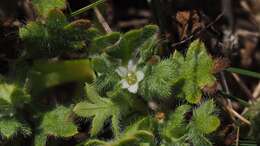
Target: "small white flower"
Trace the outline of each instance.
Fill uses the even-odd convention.
[[[120,82],[121,84],[123,89],[128,89],[129,92],[133,93],[137,93],[138,87],[138,83],[143,80],[144,76],[144,73],[141,71],[136,71],[136,65],[134,65],[132,60],[131,59],[128,63],[128,67],[127,68],[125,67],[120,66],[116,71],[118,74],[118,75],[122,77],[122,80]]]

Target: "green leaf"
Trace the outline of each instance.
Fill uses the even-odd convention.
[[[166,97],[170,97],[172,93],[176,96],[180,98],[184,98],[190,103],[194,103],[194,104],[198,103],[201,99],[202,94],[201,89],[207,85],[211,85],[215,82],[215,78],[211,72],[211,70],[213,67],[213,61],[207,53],[204,44],[198,40],[196,40],[191,44],[185,57],[177,51],[173,55],[173,56],[168,59],[163,60],[156,64],[146,67],[145,78],[140,85],[140,91],[139,89],[141,95],[148,100],[154,98],[162,99]]]
[[[50,30],[54,30],[53,31],[58,28],[62,28],[66,26],[67,24],[68,26],[68,22],[66,17],[63,13],[63,12],[57,9],[52,9],[54,10],[49,11],[46,23],[46,27]]]
[[[28,103],[29,102],[31,98],[30,95],[29,96],[23,87],[22,89],[19,85],[8,83],[4,81],[0,81],[0,115],[3,116],[7,116],[12,115],[16,112],[16,108],[21,107],[26,103]]]
[[[84,101],[79,103],[75,106],[73,111],[78,115],[84,117],[89,118],[93,117],[93,119],[91,129],[91,136],[96,136],[102,129],[104,125],[105,121],[111,117],[112,123],[112,128],[115,135],[118,135],[119,131],[119,127],[118,122],[121,116],[121,111],[122,107],[110,99],[101,97],[96,91],[96,89],[92,86],[86,85],[87,91],[87,96],[89,100],[90,101]]]
[[[0,131],[1,135],[7,138],[7,139],[11,137],[17,133],[18,131],[22,129],[23,125],[19,122],[13,118],[1,118],[0,123]]]
[[[12,100],[11,102],[12,98],[10,97],[12,97],[12,93],[13,93],[16,87],[14,86],[16,85],[10,85],[5,83],[1,83],[0,86],[1,86],[0,89],[0,99],[6,102],[7,103],[11,104]]]
[[[121,34],[118,32],[112,32],[112,33],[105,35],[97,37],[92,41],[90,50],[91,54],[95,54],[96,52],[96,54],[105,52],[115,45],[117,44],[115,43],[119,43],[119,41]]]
[[[187,105],[182,105],[178,107],[177,107],[175,111],[174,112],[170,114],[169,118],[163,124],[160,135],[161,134],[163,138],[163,139],[162,143],[166,146],[187,146],[186,140],[185,138],[188,131],[187,126],[186,120],[185,119],[185,115],[191,108],[191,106]]]
[[[197,83],[199,87],[204,87],[205,85],[212,84],[215,80],[214,76],[212,75],[213,61],[209,55],[208,54],[205,46],[204,43],[198,40],[195,40],[190,46],[186,55],[186,58],[185,58],[187,65],[186,67],[187,71],[193,72],[194,75],[197,79]]]
[[[58,106],[53,110],[45,114],[41,123],[40,128],[43,132],[45,136],[51,135],[59,137],[69,137],[75,135],[77,132],[77,127],[69,118],[69,117],[71,113],[71,109],[63,106]]]
[[[148,25],[141,29],[132,30],[124,34],[121,39],[119,43],[119,44],[116,45],[107,50],[107,53],[113,57],[122,59],[124,63],[127,63],[128,61],[132,56],[135,51],[136,53],[136,50],[141,48],[145,43],[157,33],[158,29],[158,27],[154,25]]]
[[[193,116],[192,118],[191,127],[195,128],[195,129],[203,134],[209,134],[216,130],[219,126],[220,125],[220,121],[217,116],[214,115],[215,107],[214,101],[213,100],[209,100],[204,103],[197,109],[193,111]],[[205,122],[206,121],[208,122]]]
[[[191,106],[187,105],[181,105],[183,106],[179,106],[169,117],[169,118],[165,124],[162,130],[162,134],[170,139],[173,138],[177,139],[183,136],[187,130],[186,127],[187,124],[185,120],[185,115],[191,108]]]
[[[150,68],[152,69],[145,73],[145,79],[141,82],[140,87],[140,94],[148,100],[148,99],[155,98],[161,98],[169,97],[171,94],[172,82],[171,82],[174,78],[173,67],[173,63],[171,59],[165,59],[160,62],[152,67]]]
[[[185,115],[191,107],[192,106],[187,105],[183,105],[177,108],[174,113],[170,115],[169,119],[163,124],[162,135],[163,136],[162,143],[166,146],[187,146],[189,142],[193,144],[191,145],[198,146],[212,146],[212,143],[208,140],[206,136],[216,130],[220,124],[220,121],[217,116],[214,115],[215,109],[214,101],[213,100],[209,100],[204,103],[198,108],[193,111],[193,115],[189,123],[186,123],[185,119]]]
[[[190,103],[194,103],[194,104],[198,103],[201,99],[202,94],[201,91],[202,88],[208,85],[212,85],[215,81],[215,78],[211,72],[213,67],[213,61],[209,55],[207,53],[206,49],[204,45],[201,41],[197,40],[192,43],[188,49],[188,51],[185,58],[182,57],[180,53],[176,52],[175,53],[172,59],[174,62],[175,67],[174,68],[176,71],[173,82],[175,84],[174,87],[175,94],[179,97],[184,98]]]
[[[101,73],[106,73],[113,69],[111,62],[108,60],[106,55],[104,54],[102,55],[101,55],[93,57],[91,61],[92,61],[92,67],[96,72]]]
[[[34,21],[30,22],[25,26],[19,29],[19,33],[20,37],[24,43],[26,49],[25,53],[25,57],[30,58],[36,59],[43,58],[50,58],[59,56],[65,53],[69,53],[77,51],[86,47],[85,41],[88,39],[88,36],[92,36],[94,32],[93,31],[89,31],[84,27],[80,25],[76,25],[74,22],[70,23],[67,21],[65,15],[59,10],[55,9],[50,11],[45,21]],[[85,21],[80,21],[86,25],[87,25]]]
[[[142,118],[136,121],[131,125],[128,126],[124,132],[118,138],[111,142],[109,143],[112,143],[112,146],[125,146],[130,145],[128,146],[138,145],[142,143],[146,142],[151,144],[154,143],[154,138],[155,138],[153,133],[152,130],[153,127],[149,127],[151,121],[147,116],[146,118]]]
[[[40,15],[45,16],[47,16],[50,11],[57,8],[64,8],[66,7],[66,3],[65,0],[32,0],[33,5],[35,6],[38,11]]]
[[[38,134],[35,136],[34,143],[35,146],[46,146],[47,136],[43,133],[39,133],[41,134]]]
[[[159,43],[157,35],[154,35],[145,42],[140,49],[140,64],[145,63],[154,55],[158,54],[158,47],[157,47]]]
[[[30,100],[30,96],[26,93],[25,89],[22,88],[18,85],[5,82],[7,81],[1,80],[0,83],[0,131],[1,135],[8,139],[9,138],[15,134],[19,132],[20,132],[25,135],[29,135],[31,134],[30,129],[25,127],[22,123],[17,120],[16,120],[15,116],[17,113],[17,109],[24,106],[24,104],[29,102]]]
[[[94,77],[94,73],[91,67],[89,60],[71,60],[73,61],[68,61],[48,62],[41,62],[35,63],[30,73],[29,77],[31,86],[31,90],[33,94],[37,94],[48,88],[49,88],[66,83],[70,82],[74,82],[76,81],[81,82],[85,81],[89,82],[93,81]]]
[[[126,146],[138,146],[145,143],[148,144],[153,144],[154,142],[154,136],[150,129],[146,129],[148,123],[146,122],[149,122],[149,118],[142,118],[134,123],[128,127],[126,129],[123,133],[121,133],[119,137],[114,140],[110,141],[105,141],[95,140],[97,139],[87,141],[84,145],[85,146]]]

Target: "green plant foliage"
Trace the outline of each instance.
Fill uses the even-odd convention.
[[[50,135],[58,137],[69,137],[75,135],[77,132],[77,126],[73,123],[71,119],[70,120],[71,109],[63,106],[58,106],[53,110],[51,111],[46,113],[43,118],[39,128],[40,132],[40,133],[36,138],[36,142],[34,142],[40,146],[44,146],[46,142],[47,141],[44,141],[48,135]]]
[[[211,133],[217,129],[215,128],[218,128],[220,124],[220,122],[217,116],[213,115],[215,111],[215,105],[213,101],[214,100],[210,100],[204,103],[197,109],[193,111],[193,117],[191,125],[191,127],[196,127],[196,131],[197,130],[204,134],[208,134]],[[206,119],[208,120],[205,120]],[[205,122],[206,121],[208,122]]]
[[[63,106],[59,106],[54,109],[54,110],[49,112],[44,115],[40,128],[44,130],[42,131],[46,134],[51,135],[65,137],[72,136],[77,133],[77,128],[69,118],[71,111],[71,109]]]
[[[198,106],[202,99],[202,88],[214,83],[215,79],[211,72],[213,65],[213,61],[207,53],[205,46],[201,41],[197,40],[192,43],[185,54],[176,52],[169,57],[161,58],[158,49],[163,46],[159,40],[158,27],[154,25],[148,25],[142,28],[131,30],[125,33],[115,32],[104,34],[90,25],[88,20],[78,20],[71,22],[59,9],[65,7],[65,0],[32,0],[34,5],[40,17],[19,29],[19,35],[25,48],[19,58],[26,67],[17,71],[23,74],[26,90],[17,85],[4,82],[0,84],[0,131],[3,137],[9,138],[16,134],[23,133],[28,133],[36,146],[45,146],[52,142],[47,136],[55,137],[59,144],[61,138],[75,138],[83,133],[91,135],[80,145],[89,146],[187,146],[191,145],[198,146],[212,146],[207,136],[215,131],[221,122],[215,114],[215,106],[213,100],[209,100]],[[71,82],[76,83],[78,88],[69,95],[65,91],[66,97],[71,95],[71,100],[63,99],[63,91],[56,92],[48,89],[56,87]],[[173,111],[171,109],[177,105],[168,106],[164,105],[166,101],[173,103],[183,103]],[[41,102],[47,104],[40,107],[34,105],[39,97],[43,98]],[[97,139],[107,132],[113,132],[112,136],[105,139]],[[78,14],[91,7],[86,7],[69,15]],[[153,102],[159,102],[157,109],[150,106]],[[64,106],[61,104],[73,105],[73,109]],[[83,121],[86,119],[91,121],[90,125]],[[44,97],[52,94],[55,98]],[[90,126],[90,131],[83,130]],[[33,132],[29,129],[27,125],[31,126]],[[83,83],[87,83],[83,90]],[[21,117],[28,117],[24,121]],[[73,121],[77,122],[78,128]],[[162,112],[161,117],[157,115]],[[111,127],[106,128],[106,124]],[[31,96],[26,91],[34,98],[30,100]]]
[[[73,111],[78,115],[84,117],[89,118],[93,117],[91,132],[91,136],[95,136],[101,131],[103,126],[104,126],[105,121],[111,117],[113,131],[117,136],[119,132],[119,122],[122,112],[121,114],[122,109],[124,109],[126,105],[125,105],[118,103],[113,102],[111,99],[104,98],[99,95],[98,94],[93,86],[86,85],[86,89],[87,95],[89,101],[85,101],[78,103],[75,107]]]
[[[212,74],[211,72],[213,68],[213,61],[207,53],[206,49],[204,45],[201,41],[197,40],[192,43],[188,49],[186,56],[183,58],[180,53],[176,52],[173,56],[173,60],[175,63],[175,68],[177,71],[176,76],[175,74],[176,79],[174,80],[175,84],[175,91],[178,97],[185,97],[188,102],[193,103],[198,103],[200,100],[202,95],[201,90],[201,89],[207,85],[211,85],[215,82],[215,78]]]
[[[15,108],[29,102],[31,97],[30,96],[26,91],[25,89],[16,84],[8,83],[6,81],[2,80],[0,80],[0,106],[4,106],[0,109]]]
[[[124,63],[128,63],[126,62],[132,57],[134,52],[136,52],[137,49],[141,49],[144,45],[148,41],[157,33],[158,29],[158,27],[154,25],[150,25],[146,26],[142,29],[140,29],[132,30],[124,34],[121,38],[120,42],[109,48],[107,51],[108,54],[116,58],[118,58],[122,59]]]
[[[163,126],[162,130],[162,134],[164,137],[163,142],[163,146],[171,146],[169,145],[178,146],[185,146],[190,144],[188,143],[193,143],[191,144],[196,145],[211,146],[212,144],[205,136],[208,134],[212,133],[214,131],[218,128],[220,124],[220,120],[214,115],[215,107],[213,100],[209,100],[204,103],[198,108],[194,110],[193,111],[193,115],[191,119],[188,123],[185,119],[185,115],[189,110],[192,107],[188,105],[183,105],[178,107],[170,116]]]
[[[141,84],[140,90],[140,94],[147,99],[154,98],[159,98],[168,97],[173,94],[174,95],[181,98],[185,98],[189,103],[196,103],[200,102],[202,96],[201,89],[207,85],[211,85],[215,82],[215,78],[212,74],[211,71],[213,67],[213,61],[207,53],[204,44],[200,41],[196,39],[190,46],[185,57],[180,53],[176,51],[173,56],[167,59],[163,60],[147,69],[145,74],[146,78],[144,80]]]
[[[149,70],[147,72],[145,76],[147,76],[141,84],[140,87],[140,94],[147,99],[155,97],[169,97],[171,94],[172,86],[172,82],[170,81],[174,79],[174,71],[172,70],[174,66],[172,65],[174,65],[171,59],[165,59],[167,60],[163,60],[154,66]]]
[[[81,60],[62,61],[54,62],[45,62],[43,61],[35,63],[35,64],[32,68],[29,79],[32,93],[35,94],[39,93],[44,90],[44,89],[53,87],[61,84],[78,81],[83,81],[92,82],[95,77],[94,73],[91,67],[89,60],[83,59]]]
[[[158,46],[159,42],[158,39],[158,35],[154,34],[156,35],[154,35],[151,37],[143,44],[141,48],[139,48],[140,56],[140,64],[145,63],[151,58],[151,56],[157,55],[158,53]]]
[[[33,5],[35,6],[38,11],[40,15],[45,16],[47,16],[50,11],[57,8],[65,8],[66,4],[65,0],[32,0]]]
[[[186,125],[185,114],[189,111],[191,107],[188,105],[181,105],[183,106],[179,106],[169,117],[168,122],[165,123],[165,127],[162,130],[162,134],[167,137],[172,138],[176,138],[176,139],[181,137],[182,136],[183,136],[186,131]]]
[[[194,145],[201,145],[210,146],[213,144],[204,136],[211,133],[216,130],[219,126],[220,125],[220,121],[217,116],[214,115],[215,109],[215,105],[213,100],[209,100],[209,101],[204,102],[199,108],[193,111],[193,115],[192,119],[189,124],[189,136],[191,139],[192,143],[194,143]]]
[[[15,135],[15,134],[20,132],[25,135],[29,135],[31,134],[30,129],[29,129],[22,123],[17,119],[16,115],[17,115],[19,111],[17,111],[25,105],[23,104],[29,103],[30,99],[30,97],[23,88],[22,88],[15,84],[11,84],[6,82],[3,80],[1,81],[0,82],[0,117],[1,115],[0,122],[0,131],[1,135],[7,138],[7,139]]]
[[[93,70],[99,73],[106,73],[110,71],[114,68],[112,64],[108,59],[107,55],[105,54],[101,54],[103,55],[95,56],[92,58],[92,66]]]
[[[106,35],[100,36],[94,38],[91,44],[91,53],[101,53],[105,52],[115,45],[117,43],[118,43],[121,36],[122,35],[118,32],[114,32]]]
[[[29,23],[23,27],[19,29],[19,34],[24,43],[26,49],[25,56],[31,58],[45,58],[56,57],[65,53],[74,52],[83,48],[86,46],[85,41],[88,36],[88,32],[83,26],[73,25],[67,21],[67,19],[64,14],[60,10],[54,9],[48,13],[46,20],[42,21],[33,21]],[[84,21],[82,25],[89,25],[88,21]],[[90,32],[90,35],[93,35],[93,32]]]
[[[137,121],[128,127],[126,129],[123,133],[121,133],[119,137],[112,141],[108,141],[94,140],[90,140],[85,143],[84,146],[140,146],[145,144],[149,146],[152,146],[154,143],[154,136],[151,130],[148,126],[147,128],[147,123],[149,123],[149,119],[148,118],[144,118],[142,119]]]
[[[14,118],[1,118],[0,123],[0,129],[1,135],[7,138],[7,139],[13,136],[21,130],[22,130],[23,125]]]

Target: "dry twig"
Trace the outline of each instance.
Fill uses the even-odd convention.
[[[112,30],[102,15],[98,8],[94,8],[94,10],[98,20],[104,29],[107,33],[111,33],[112,31]]]
[[[240,77],[239,76],[238,74],[234,73],[232,73],[232,75],[238,84],[241,89],[245,92],[247,96],[250,100],[254,100],[254,98],[252,94],[251,93],[251,92]]]

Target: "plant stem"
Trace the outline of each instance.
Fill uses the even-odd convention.
[[[234,100],[238,102],[245,107],[249,107],[251,105],[249,103],[243,100],[242,99],[232,95],[226,93],[222,91],[220,91],[220,94],[227,97],[232,100]]]
[[[91,4],[80,9],[76,11],[71,14],[72,17],[79,15],[91,9],[96,7],[101,4],[105,2],[107,0],[99,0]]]
[[[227,71],[240,74],[243,75],[252,77],[260,79],[260,73],[255,72],[243,69],[239,68],[229,67],[231,68],[224,69]]]

